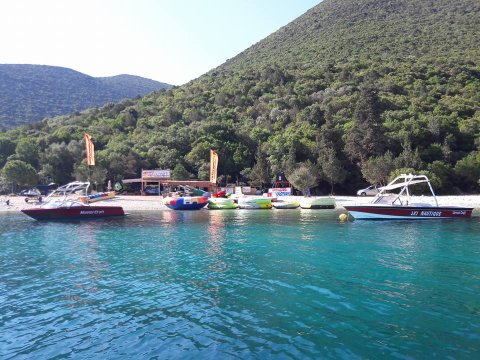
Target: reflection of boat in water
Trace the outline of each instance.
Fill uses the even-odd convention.
[[[98,206],[100,205],[91,206],[80,201],[74,194],[82,191],[86,197],[90,183],[88,182],[73,182],[56,189],[45,199],[44,204],[37,208],[23,209],[22,212],[31,217],[37,220],[50,220],[73,219],[85,219],[121,216],[125,215],[123,208],[119,206]]]
[[[109,199],[114,198],[116,194],[115,194],[114,190],[110,192],[105,192],[94,194],[83,196],[78,199],[84,203],[91,203]]]
[[[295,209],[299,207],[300,205],[301,204],[297,201],[293,200],[278,200],[274,202],[272,202],[272,206],[276,209]]]
[[[431,219],[454,218],[469,218],[472,214],[473,208],[469,208],[452,206],[439,206],[435,194],[428,178],[424,175],[401,174],[386,186],[382,187],[380,192],[375,197],[371,203],[363,205],[352,205],[344,206],[347,211],[356,219]],[[432,194],[435,205],[427,203],[416,203],[413,201],[411,189],[413,185],[419,185],[421,184],[426,185]],[[400,189],[399,194],[390,193],[390,191]]]
[[[246,197],[242,197],[238,199],[238,207],[241,209],[271,209],[272,207],[272,202],[270,198],[264,198]]]
[[[164,200],[164,204],[169,208],[175,210],[198,210],[206,206],[208,202],[207,198],[203,196],[197,196],[189,197],[185,196],[183,197],[166,197]]]
[[[238,206],[234,201],[233,199],[217,197],[215,198],[211,197],[208,201],[208,208],[211,209],[236,209]]]
[[[303,209],[334,209],[336,205],[335,199],[332,197],[305,197],[300,200],[300,207]]]

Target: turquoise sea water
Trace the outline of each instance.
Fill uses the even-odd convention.
[[[411,359],[440,358],[472,359],[480,357],[480,219],[462,220],[357,222],[339,223],[337,211],[305,210],[214,211],[203,210],[194,212],[161,211],[154,213],[136,213],[126,218],[73,222],[36,222],[21,214],[0,216],[0,359],[292,359]]]

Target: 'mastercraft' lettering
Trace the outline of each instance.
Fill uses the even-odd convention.
[[[92,215],[103,214],[104,212],[104,210],[81,210],[80,213],[82,215]]]

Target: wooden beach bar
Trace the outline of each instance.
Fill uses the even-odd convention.
[[[140,188],[141,194],[145,195],[145,188],[155,186],[158,188],[158,194],[160,194],[167,189],[172,189],[176,187],[181,187],[189,189],[198,189],[210,192],[214,191],[217,185],[207,180],[178,180],[170,178],[170,170],[142,170],[141,178],[133,179],[124,179],[122,183],[129,184],[140,183]]]

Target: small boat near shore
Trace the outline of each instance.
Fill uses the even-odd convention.
[[[272,207],[272,203],[271,198],[242,197],[238,199],[238,207],[241,209],[271,209]]]
[[[336,206],[336,202],[334,198],[332,197],[305,197],[301,199],[299,204],[302,209],[334,209]]]
[[[125,216],[126,215],[122,207],[118,206],[101,206],[97,205],[93,206],[82,202],[75,194],[79,192],[84,192],[84,197],[88,192],[90,182],[72,182],[56,189],[46,198],[41,206],[35,208],[23,209],[20,211],[36,220],[54,220],[77,219],[86,219]]]
[[[213,210],[230,209],[236,209],[239,207],[238,206],[233,199],[218,197],[213,197],[208,200],[208,204],[207,206],[208,208]]]
[[[208,204],[208,198],[204,196],[182,196],[178,197],[166,197],[164,200],[164,205],[173,210],[199,210],[204,207]]]
[[[381,190],[369,204],[361,205],[349,205],[344,207],[354,219],[370,220],[389,219],[435,219],[458,218],[470,218],[472,214],[473,208],[454,206],[439,206],[438,202],[430,182],[427,176],[423,175],[402,174],[396,178],[386,186],[382,187]],[[418,204],[412,197],[412,186],[423,186],[428,187],[435,203],[435,205],[423,202]],[[392,190],[399,190],[399,194],[391,193]]]
[[[272,202],[272,206],[276,209],[295,209],[299,207],[300,205],[301,204],[297,201],[293,200],[278,200],[274,202]]]

